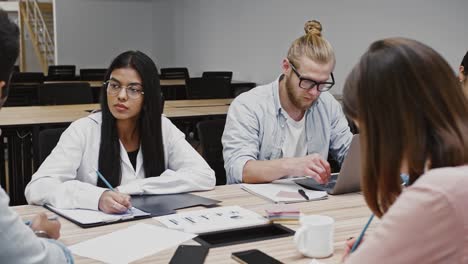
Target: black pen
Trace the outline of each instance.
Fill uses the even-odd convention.
[[[302,196],[307,200],[311,200],[309,198],[303,189],[299,189],[298,192],[301,196]]]

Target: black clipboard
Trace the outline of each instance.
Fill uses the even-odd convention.
[[[131,201],[132,205],[141,210],[151,214],[152,217],[161,216],[176,213],[175,210],[197,206],[211,207],[216,205],[221,202],[221,201],[203,197],[188,193],[183,193],[181,194],[175,194],[153,195],[132,195]]]
[[[103,221],[91,223],[82,223],[57,211],[49,205],[45,204],[43,207],[66,219],[75,224],[83,228],[89,228],[101,226],[118,223],[126,222],[143,219],[152,217],[151,214],[147,215],[139,216],[128,218],[122,218],[117,220],[109,221]]]
[[[259,225],[239,228],[216,231],[199,234],[194,240],[198,242],[203,246],[210,248],[223,247],[237,244],[255,242],[265,240],[281,238],[294,235],[295,231],[284,226],[279,224],[267,224],[263,225]]]

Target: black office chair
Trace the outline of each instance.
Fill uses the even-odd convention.
[[[189,78],[189,73],[187,68],[161,68],[160,80],[161,79],[183,79],[185,80]]]
[[[202,77],[205,78],[222,78],[228,80],[230,84],[232,80],[233,73],[229,71],[206,71],[202,73]]]
[[[89,104],[93,103],[93,96],[91,88],[88,82],[79,82],[77,83],[58,83],[44,84],[41,88],[40,86],[38,94],[39,100],[39,105],[55,105],[78,104]]]
[[[5,103],[5,106],[28,106],[37,105],[38,101],[38,89],[42,84],[45,78],[43,72],[14,72],[12,76],[8,99]]]
[[[107,69],[80,69],[80,80],[85,81],[105,81],[104,78],[107,71]]]
[[[41,72],[13,72],[12,78],[11,79],[11,83],[43,83],[45,79],[45,77],[43,73]]]
[[[38,136],[39,142],[38,148],[39,166],[45,160],[55,147],[59,141],[61,134],[66,130],[66,126],[61,128],[50,128],[40,131]]]
[[[190,77],[189,73],[187,68],[161,68],[160,80],[164,80],[183,79],[186,85],[174,86],[166,86],[162,85],[161,88],[164,95],[167,100],[179,100],[186,99],[186,86]]]
[[[190,78],[187,84],[187,99],[209,99],[232,98],[233,96],[232,91],[229,80],[224,78],[215,78],[203,77],[201,78]]]
[[[216,185],[222,185],[226,184],[226,173],[224,167],[224,161],[222,153],[223,147],[221,142],[221,138],[223,133],[226,120],[224,119],[216,119],[214,120],[207,120],[198,122],[197,127],[198,132],[200,141],[200,145],[202,150],[202,155],[210,166],[215,172],[216,178]]]
[[[233,97],[236,97],[241,94],[248,91],[257,86],[256,83],[252,82],[240,82],[232,83],[231,81],[231,88],[233,92]]]
[[[48,81],[72,81],[76,80],[76,66],[72,65],[52,65],[48,67],[48,73],[46,79]]]
[[[202,73],[202,78],[206,81],[203,85],[210,89],[210,93],[216,98],[234,98],[234,90],[231,85],[233,73],[230,71],[206,71]],[[225,81],[210,81],[213,79],[222,79]]]

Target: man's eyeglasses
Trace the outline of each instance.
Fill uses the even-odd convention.
[[[327,91],[332,88],[335,83],[334,77],[333,73],[329,74],[331,75],[331,82],[328,81],[324,82],[318,82],[314,80],[303,77],[299,73],[294,65],[290,62],[291,67],[293,71],[297,76],[300,80],[299,85],[300,88],[308,90],[313,88],[316,87],[318,91],[323,92]]]
[[[144,94],[142,85],[138,84],[131,84],[126,87],[120,85],[119,83],[112,80],[109,80],[103,83],[106,86],[106,90],[108,94],[112,96],[116,96],[120,93],[122,89],[126,89],[127,96],[131,99],[136,99],[140,97],[140,96]]]

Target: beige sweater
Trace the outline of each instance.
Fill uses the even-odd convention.
[[[468,263],[468,166],[453,167],[430,170],[412,185],[405,190],[384,216],[378,227],[371,233],[367,235],[358,249],[347,259],[346,263],[425,263]]]

